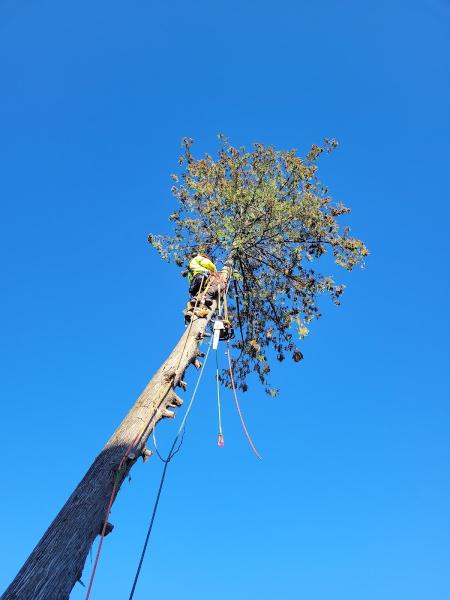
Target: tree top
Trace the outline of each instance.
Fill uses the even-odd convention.
[[[326,140],[322,146],[313,145],[304,159],[298,156],[296,150],[277,150],[271,146],[255,143],[251,151],[231,146],[224,136],[219,135],[220,145],[217,159],[207,154],[197,159],[192,153],[193,139],[183,139],[183,153],[179,159],[180,173],[170,175],[174,181],[172,192],[177,202],[177,209],[168,217],[175,227],[172,235],[149,235],[149,241],[163,259],[183,268],[196,252],[205,252],[217,261],[231,260],[233,264],[233,279],[228,291],[230,317],[238,321],[240,334],[232,345],[239,350],[239,356],[233,360],[235,376],[240,388],[245,391],[249,374],[254,371],[271,396],[278,392],[268,384],[270,361],[273,356],[282,362],[288,353],[296,363],[304,357],[298,346],[308,332],[308,324],[320,315],[317,304],[320,294],[327,294],[338,305],[345,286],[337,284],[332,276],[316,272],[314,263],[326,255],[331,255],[337,265],[350,271],[363,263],[368,251],[364,243],[350,234],[350,228],[339,224],[338,219],[351,211],[341,203],[335,203],[317,176],[318,158],[323,153],[329,153],[337,147],[336,140]],[[225,373],[223,379],[226,385],[230,383]]]

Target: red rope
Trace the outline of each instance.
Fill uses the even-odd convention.
[[[141,434],[140,432],[131,443],[124,454],[118,468],[116,477],[109,500],[101,533],[100,535],[100,539],[88,588],[86,595],[85,600],[89,600],[102,546],[106,531],[107,524],[116,495],[118,491],[118,483],[121,469],[131,450],[146,433],[148,425]],[[191,318],[185,342],[176,370],[177,371],[181,362],[182,357],[188,341],[193,322],[193,319]],[[200,295],[203,285],[203,280],[200,286],[199,292],[197,293],[196,300],[193,312],[194,313],[200,299]],[[172,386],[171,382],[163,398],[164,399],[169,392]],[[204,291],[204,295],[211,284],[209,280]]]
[[[259,453],[256,448],[246,427],[239,404],[235,385],[232,367],[230,355],[229,346],[228,346],[227,350],[229,369],[231,382],[237,409],[242,426],[249,443],[254,453],[258,459],[263,459]]]
[[[118,482],[120,475],[120,471],[131,450],[138,441],[142,434],[138,434],[129,446],[123,456],[119,465],[113,487],[108,504],[100,537],[100,541],[98,547],[90,580],[85,600],[89,600],[94,580],[101,550],[106,531],[108,521],[118,488]]]

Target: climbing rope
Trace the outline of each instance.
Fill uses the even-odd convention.
[[[162,457],[157,448],[153,425],[153,433],[155,448],[160,459],[164,462],[164,466],[147,533],[129,598],[129,600],[133,598],[150,537],[166,475],[168,465],[180,448],[183,442],[186,421],[191,410],[213,341],[212,337],[188,407],[166,458]],[[137,434],[126,450],[117,469],[113,487],[109,500],[100,536],[100,540],[85,600],[89,600],[103,542],[112,506],[120,486],[123,466],[129,456],[132,449],[146,434],[152,422],[153,412],[144,430]],[[229,341],[227,341],[227,352],[230,377],[236,405],[241,423],[250,445],[257,458],[261,458],[247,430],[239,404],[234,379],[229,347]],[[192,313],[185,341],[175,372],[177,373],[188,341],[195,314],[199,301],[203,302],[212,280],[209,277],[202,295],[203,280],[201,283],[199,291],[196,296],[196,301]],[[216,354],[216,380],[218,399],[219,445],[223,445],[223,439],[221,415],[218,359]],[[229,279],[224,293],[222,306],[220,295],[220,285],[218,296],[218,316],[220,317],[223,307],[225,320],[229,318],[226,297],[230,283]],[[166,398],[173,386],[171,380],[160,402]]]
[[[212,280],[208,277],[207,283],[204,290],[202,295],[202,291],[204,280],[201,281],[199,289],[196,295],[196,298],[194,306],[192,310],[192,314],[189,325],[184,346],[180,354],[180,357],[175,371],[177,372],[181,362],[187,343],[194,319],[193,318],[199,302],[203,302],[206,294],[209,288]],[[155,427],[153,427],[152,432],[153,443],[158,457],[162,462],[166,462],[159,451],[156,438]],[[173,451],[173,455],[177,453],[182,443],[181,439],[180,445],[174,453]]]
[[[213,338],[211,337],[207,352],[195,386],[187,409],[173,442],[166,459],[163,459],[164,465],[149,525],[135,576],[129,598],[129,600],[133,599],[139,577],[153,527],[160,499],[166,476],[168,466],[174,456],[179,449],[182,441],[176,450],[175,449],[180,437],[184,435],[185,425],[193,404],[204,370],[212,345]],[[228,342],[227,349],[231,381],[236,404],[241,423],[251,447],[258,459],[262,459],[253,443],[245,424],[239,404],[236,391],[233,374]],[[222,435],[222,429],[220,407],[220,399],[218,408],[219,412],[219,435]],[[216,355],[216,375],[217,385],[219,384],[218,377],[218,360]]]
[[[219,370],[218,351],[216,351],[216,390],[217,394],[218,416],[218,431],[219,429],[218,438],[218,446],[223,448],[224,444],[224,438],[222,428],[221,408],[220,395],[220,389]]]
[[[230,353],[229,335],[227,341],[227,351],[230,379],[236,406],[242,427],[252,450],[258,459],[262,459],[254,444],[246,426],[239,403],[235,384]],[[224,439],[222,430],[221,407],[220,396],[219,373],[218,355],[216,352],[216,382],[217,394],[218,416],[219,426],[218,445],[222,447],[224,444]],[[223,295],[223,300],[222,307],[220,302],[221,294],[219,288],[218,297],[218,308],[219,306],[218,318],[221,319],[221,308],[223,307],[224,314],[223,319],[229,325],[227,299],[228,290],[231,283],[231,279],[230,277]],[[238,303],[236,281],[235,284],[237,307]],[[241,335],[243,339],[241,324],[239,317],[239,323],[241,330]],[[239,313],[239,306],[238,308],[238,315]]]
[[[248,431],[243,418],[238,399],[234,378],[230,354],[229,342],[227,342],[227,352],[230,378],[236,406],[241,423],[242,426],[248,441],[254,453],[258,459],[262,458],[255,446]]]
[[[151,517],[145,540],[139,561],[129,598],[129,600],[132,600],[136,587],[145,555],[152,530],[159,502],[165,479],[168,466],[173,457],[176,453],[175,448],[179,439],[184,433],[185,424],[191,410],[204,370],[212,344],[212,336],[207,351],[207,352],[195,386],[187,409],[173,442],[166,459],[164,461],[164,466],[160,481]]]
[[[121,460],[117,469],[111,494],[108,503],[100,535],[100,539],[95,558],[94,564],[85,598],[85,600],[89,600],[104,540],[106,532],[108,521],[114,501],[118,492],[122,473],[123,465],[130,455],[131,451],[146,434],[155,410],[150,417],[147,425],[142,432],[138,433],[127,448]],[[193,316],[200,300],[204,297],[208,290],[210,285],[210,279],[209,279],[201,297],[202,288],[204,282],[202,281],[198,292],[196,296],[196,300],[193,311]],[[177,372],[179,367],[187,344],[194,319],[191,318],[185,341],[175,372]],[[164,393],[161,400],[163,402],[172,388],[172,382],[169,382],[167,388]],[[176,451],[171,450],[172,457],[178,452],[179,446]],[[182,442],[182,437],[181,439],[180,447]]]
[[[112,506],[118,491],[123,464],[128,457],[132,449],[140,438],[137,435],[134,440],[130,444],[126,450],[121,460],[117,469],[113,487],[109,500],[103,524],[100,536],[100,539],[93,567],[85,600],[89,600],[94,580],[99,559],[106,531],[109,516],[111,512]]]
[[[220,381],[219,370],[218,347],[216,353],[216,393],[217,397],[218,417],[218,443],[217,441],[219,447],[224,447],[224,437],[222,427],[221,405],[220,394]],[[222,306],[224,311],[224,319],[228,321],[227,294],[230,284],[230,280],[229,280],[223,294],[223,303],[221,303],[221,291],[219,285],[218,294],[218,309],[217,318],[221,320]]]

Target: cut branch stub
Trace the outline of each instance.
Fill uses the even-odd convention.
[[[181,407],[183,403],[183,400],[177,395],[173,389],[169,392],[168,398],[170,406],[174,406]]]
[[[153,451],[150,450],[146,448],[145,447],[142,451],[141,455],[144,463],[148,461],[149,458],[153,455]]]
[[[162,418],[175,418],[175,413],[176,412],[165,409],[162,413]]]
[[[107,521],[106,526],[103,523],[101,529],[100,527],[99,535],[101,535],[104,527],[104,537],[105,537],[110,534],[113,530],[114,529],[114,525]]]
[[[210,319],[209,314],[206,318],[195,320],[190,328],[184,332],[174,349],[148,384],[134,405],[107,443],[20,570],[16,577],[1,597],[1,600],[15,600],[29,598],[35,600],[68,600],[70,592],[81,575],[88,552],[105,521],[107,509],[112,493],[116,499],[122,484],[138,457],[142,456],[144,461],[149,455],[146,446],[148,436],[159,420],[164,416],[172,418],[173,412],[167,410],[170,404],[181,405],[182,401],[173,390],[180,378],[176,371],[183,373],[197,354],[199,341]],[[211,313],[216,309],[213,302]]]

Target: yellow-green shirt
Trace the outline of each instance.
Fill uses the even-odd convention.
[[[211,272],[215,272],[217,269],[213,262],[207,258],[199,254],[190,261],[188,275],[189,283],[196,275],[203,274],[207,275]]]

